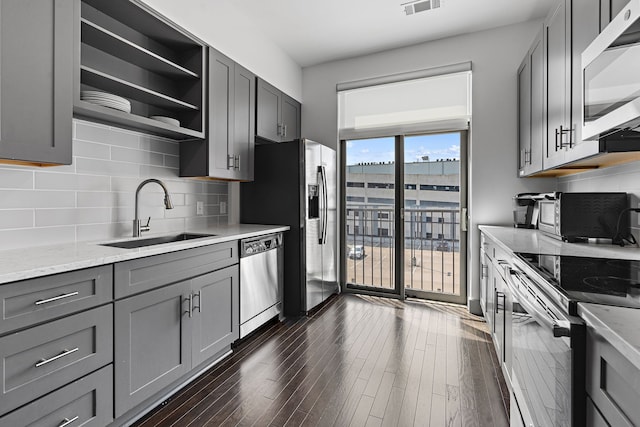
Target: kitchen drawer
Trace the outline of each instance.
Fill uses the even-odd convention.
[[[113,365],[108,365],[103,368],[74,382],[15,411],[0,418],[0,427],[14,427],[18,426],[33,427],[65,426],[102,427],[110,423],[113,419]]]
[[[587,392],[602,415],[611,426],[633,426],[640,425],[640,371],[592,328],[589,328],[587,334],[587,367],[586,384]]]
[[[2,316],[0,320],[0,335],[10,331],[27,327],[97,306],[111,301],[113,292],[112,275],[112,266],[108,265],[65,273],[16,282],[0,286],[0,308]]]
[[[181,281],[232,265],[238,263],[238,241],[233,241],[144,258],[118,263],[114,267],[114,288],[115,298],[118,299],[173,283]]]
[[[0,358],[2,365],[0,372],[0,414],[3,414],[83,376],[113,361],[113,306],[110,304],[105,306],[74,315],[0,338]]]

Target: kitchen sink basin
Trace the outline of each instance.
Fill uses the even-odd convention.
[[[213,234],[180,233],[180,234],[141,239],[137,238],[131,240],[100,244],[100,245],[114,247],[130,249],[131,248],[137,248],[161,244],[175,242],[185,241],[195,239],[216,236]]]

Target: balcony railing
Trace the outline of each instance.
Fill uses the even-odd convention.
[[[430,209],[412,208],[404,210],[404,260],[403,264],[406,289],[460,295],[460,290],[459,266],[460,267],[459,213],[458,209]],[[391,208],[373,208],[348,205],[346,220],[347,261],[346,266],[346,279],[349,284],[388,289],[394,288],[395,264],[395,211]]]

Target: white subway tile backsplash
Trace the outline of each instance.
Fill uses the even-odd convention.
[[[174,142],[166,139],[160,138],[154,138],[150,136],[142,136],[140,140],[140,148],[148,151],[160,153],[177,156],[179,155],[179,143]]]
[[[111,160],[148,165],[163,166],[164,164],[164,155],[160,153],[156,153],[134,149],[119,147],[112,147],[111,152]]]
[[[111,186],[109,176],[86,175],[59,173],[40,172],[35,171],[35,189],[40,190],[71,190],[94,191],[109,191]]]
[[[0,169],[0,188],[11,189],[33,189],[34,183],[34,173],[31,171],[8,169]]]
[[[111,156],[111,146],[106,144],[94,143],[89,142],[80,140],[75,140],[73,147],[73,152],[74,156],[79,157],[102,159],[108,160]]]
[[[172,168],[179,168],[179,156],[165,155],[164,156],[164,166]]]
[[[76,168],[78,173],[113,176],[139,176],[139,165],[135,163],[130,163],[84,158],[75,158]]]
[[[185,231],[185,227],[199,228],[228,222],[226,215],[219,215],[219,201],[227,201],[228,187],[226,183],[179,177],[179,144],[173,141],[79,120],[74,120],[74,155],[72,165],[46,168],[33,168],[4,165],[0,167],[0,249],[6,249],[78,241],[103,241],[132,235],[135,193],[139,183],[148,178],[160,178],[168,186],[175,209],[165,210],[163,204],[163,191],[159,185],[146,185],[140,195],[140,219],[150,218],[153,233]],[[205,216],[196,216],[196,200],[205,203]]]
[[[154,166],[146,165],[139,165],[139,175],[143,177],[168,178],[179,178],[179,171],[178,169],[163,167]]]
[[[50,191],[16,190],[0,190],[0,209],[38,208],[62,208],[75,206],[75,192],[71,191]]]
[[[140,148],[140,135],[122,130],[88,122],[80,121],[76,121],[76,139],[85,141],[102,143],[114,146],[122,146],[130,148]]]
[[[71,209],[36,209],[35,214],[35,227],[43,227],[69,225],[88,224],[107,223],[111,222],[111,208],[75,208]]]
[[[0,210],[0,229],[30,228],[34,226],[34,210]]]
[[[13,249],[73,242],[76,240],[75,232],[76,228],[73,226],[65,227],[43,227],[23,229],[7,230],[0,230],[0,250]]]

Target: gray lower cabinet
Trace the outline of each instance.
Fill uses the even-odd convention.
[[[32,427],[69,426],[102,427],[113,421],[113,366],[110,364],[82,378],[11,413],[0,418],[0,427],[15,427],[19,426]]]
[[[256,135],[262,138],[276,142],[288,141],[300,138],[301,104],[295,100],[282,92],[262,79],[257,78],[256,111]]]
[[[230,348],[231,343],[239,338],[239,268],[237,262],[237,241],[219,244],[124,262],[115,265],[115,286],[117,296],[132,290],[131,284],[136,284],[146,291],[114,302],[115,384],[115,416],[128,419],[143,411],[164,393],[169,393],[193,374],[194,369],[226,353]]]
[[[191,320],[189,316],[190,281],[184,281],[179,283],[115,302],[114,314],[115,358],[115,414],[117,418],[187,374],[191,368]]]
[[[239,336],[239,269],[236,265],[208,274],[193,279],[191,284],[192,290],[192,323],[192,362],[195,367],[217,355],[222,351],[228,348]]]
[[[112,266],[108,265],[15,282],[0,286],[0,334],[21,328],[27,327],[77,312],[112,301],[113,290],[112,279]]]
[[[611,344],[598,334],[596,330],[590,327],[587,331],[587,362],[586,383],[587,393],[595,408],[590,412],[592,418],[588,418],[588,425],[603,425],[601,418],[607,421],[604,425],[617,426],[636,426],[640,424],[640,371],[623,355]]]
[[[107,305],[4,336],[0,338],[0,358],[3,368],[0,372],[0,415],[13,410],[102,367],[113,361],[113,330],[112,326],[113,312],[112,304]]]
[[[114,265],[114,298],[118,299],[204,274],[238,263],[238,241],[227,242],[181,251],[121,262]]]
[[[1,0],[0,5],[0,158],[12,160],[49,164],[72,164],[72,146],[74,23],[76,12],[74,0]]]

